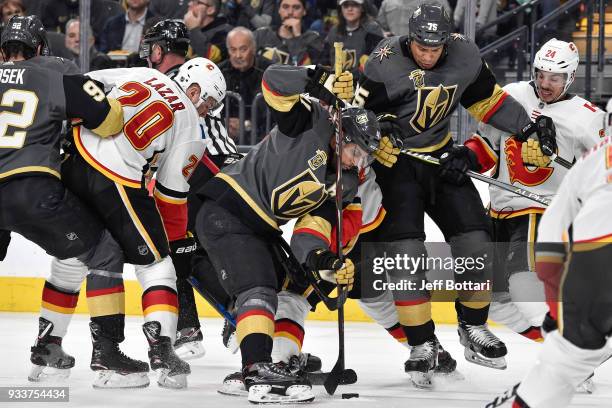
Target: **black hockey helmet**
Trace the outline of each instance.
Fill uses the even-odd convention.
[[[146,31],[143,38],[139,52],[141,58],[146,58],[150,55],[153,44],[158,44],[163,47],[164,52],[171,52],[182,56],[186,56],[189,48],[190,41],[188,31],[186,25],[182,20],[174,19],[165,19],[158,22]]]
[[[409,34],[410,40],[414,40],[422,45],[434,47],[444,45],[448,42],[452,29],[451,19],[442,5],[437,2],[421,4],[413,13],[409,21]]]
[[[12,42],[19,42],[36,52],[42,44],[41,55],[49,55],[49,48],[44,27],[40,19],[36,15],[24,16],[13,15],[9,20],[4,28],[0,37],[0,47],[4,48],[5,44]]]
[[[344,140],[345,143],[355,143],[369,154],[375,152],[379,147],[379,143],[381,136],[379,124],[375,114],[371,111],[356,107],[350,107],[342,109],[342,121]]]

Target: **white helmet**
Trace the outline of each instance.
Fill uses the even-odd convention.
[[[579,64],[579,54],[576,45],[572,42],[561,41],[553,38],[545,43],[536,54],[533,62],[532,79],[535,81],[537,71],[540,70],[545,72],[560,73],[568,74],[562,95],[566,93],[575,78],[575,74]]]
[[[210,114],[217,115],[223,107],[223,100],[226,94],[226,81],[221,71],[215,63],[205,58],[198,57],[190,60],[181,65],[175,78],[174,79],[185,92],[194,83],[199,85],[201,92],[200,97],[203,102],[207,101],[211,96],[217,103]]]

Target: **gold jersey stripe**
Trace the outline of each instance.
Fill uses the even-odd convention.
[[[60,179],[61,179],[60,173],[50,168],[42,166],[25,166],[8,171],[0,174],[0,179],[9,177],[13,175],[18,174],[34,172],[38,172],[47,173]]]
[[[262,81],[262,92],[265,100],[267,104],[275,110],[281,112],[289,112],[293,107],[299,100],[299,94],[292,95],[288,96],[283,96],[277,93],[270,89],[268,84],[264,81]]]
[[[114,135],[118,133],[122,130],[124,124],[123,111],[120,102],[113,98],[107,98],[110,106],[110,109],[106,117],[102,123],[96,128],[91,131],[102,138]]]
[[[228,183],[242,198],[257,214],[262,219],[269,225],[275,229],[279,230],[278,224],[263,211],[240,185],[230,176],[226,174],[222,173],[218,173],[216,176]]]
[[[440,142],[434,145],[420,148],[414,148],[410,147],[409,149],[412,151],[417,152],[432,152],[438,150],[447,144],[452,137],[451,133],[449,132],[444,139]]]
[[[488,115],[491,110],[497,106],[500,101],[505,97],[506,93],[500,86],[496,84],[492,93],[489,97],[477,102],[471,106],[467,110],[476,120],[481,121]]]
[[[332,226],[330,222],[323,218],[318,216],[313,216],[309,214],[306,214],[299,219],[296,223],[294,227],[294,231],[302,229],[307,229],[312,230],[320,234],[325,237],[328,242],[331,240]]]
[[[153,253],[156,261],[162,260],[160,254],[149,235],[132,206],[126,191],[124,187],[120,183],[115,183],[115,185],[133,223],[141,236],[149,248]]]

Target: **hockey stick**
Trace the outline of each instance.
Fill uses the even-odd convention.
[[[493,185],[499,188],[521,196],[543,205],[548,206],[550,205],[550,200],[538,194],[529,191],[522,188],[511,185],[481,174],[468,169],[465,174],[470,177],[482,181],[488,184]],[[400,152],[416,159],[435,165],[440,165],[439,159],[427,154],[415,152],[405,148],[400,151]]]
[[[347,286],[338,284],[337,288],[338,292],[337,302],[338,304],[338,331],[339,343],[338,358],[334,366],[324,382],[324,386],[329,395],[333,395],[337,389],[338,385],[342,383],[344,378],[353,375],[356,381],[356,373],[350,369],[345,369],[344,325],[344,303],[348,293]],[[337,229],[336,233],[337,243],[337,255],[341,262],[343,262],[344,256],[342,249],[342,208],[343,204],[342,167],[342,147],[343,139],[342,116],[339,104],[337,102],[336,107],[337,122],[336,141],[336,155],[337,159],[336,168],[336,195]],[[342,72],[344,61],[343,42],[334,42],[335,56],[335,73],[337,79]]]
[[[552,161],[553,161],[568,169],[571,169],[573,165],[572,163],[565,159],[559,156],[555,153],[553,153],[550,157]]]

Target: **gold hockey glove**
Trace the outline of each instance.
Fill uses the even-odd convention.
[[[529,164],[534,165],[540,167],[546,167],[551,161],[550,157],[544,154],[541,149],[539,141],[533,139],[529,139],[522,144],[521,153],[522,159],[525,164]]]
[[[354,96],[353,81],[353,77],[352,73],[348,71],[343,71],[336,79],[336,75],[331,75],[329,81],[327,82],[331,82],[331,91],[339,98],[343,100],[348,101],[352,100]]]
[[[399,147],[395,147],[392,141],[389,136],[383,136],[379,143],[379,149],[374,152],[373,154],[376,160],[383,165],[390,168],[397,162],[400,151]]]
[[[311,251],[308,255],[305,262],[306,266],[311,272],[317,280],[324,280],[330,282],[348,286],[348,290],[352,289],[354,282],[355,267],[353,263],[349,258],[345,258],[343,263],[339,260],[335,254],[328,250],[322,249]]]

